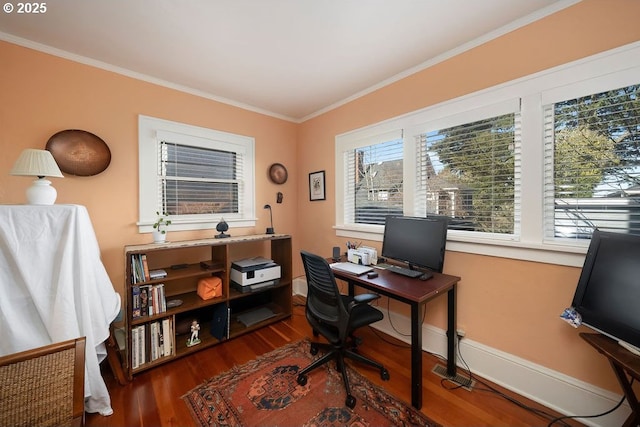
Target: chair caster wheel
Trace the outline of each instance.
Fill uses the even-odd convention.
[[[348,395],[345,402],[345,405],[351,409],[353,409],[354,408],[356,404],[356,400],[352,395]]]
[[[317,346],[313,344],[312,344],[310,348],[310,351],[311,355],[317,355],[319,350]]]
[[[306,375],[299,375],[297,378],[297,383],[302,386],[305,386],[307,383],[307,379],[308,379]]]
[[[380,372],[381,379],[385,381],[387,381],[391,378],[390,377],[388,370],[386,368],[382,368]]]

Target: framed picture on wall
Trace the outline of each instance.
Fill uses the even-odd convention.
[[[325,171],[317,171],[309,174],[309,189],[310,201],[324,200],[326,199],[325,188]]]

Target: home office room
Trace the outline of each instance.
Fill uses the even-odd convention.
[[[5,2],[0,18],[0,264],[0,425],[431,425],[435,426],[640,425],[636,380],[640,375],[640,321],[637,316],[638,194],[639,171],[640,1],[620,0],[398,2],[196,1],[184,5],[169,1],[112,4],[71,0],[52,3]],[[65,353],[65,368],[50,365],[49,355]],[[20,374],[27,364],[39,374],[26,379]],[[67,370],[64,390],[54,383]]]

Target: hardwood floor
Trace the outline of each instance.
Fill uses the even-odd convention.
[[[119,385],[105,364],[104,375],[111,397],[114,414],[108,417],[95,414],[86,414],[86,426],[192,426],[194,422],[181,396],[207,379],[288,343],[313,336],[304,316],[304,307],[296,305],[291,318],[229,341],[224,344],[207,349],[139,374],[126,386]],[[423,403],[422,412],[435,421],[445,426],[546,426],[551,418],[560,415],[525,398],[516,395],[490,383],[486,383],[503,392],[523,405],[548,414],[544,416],[523,408],[488,390],[487,386],[477,382],[471,391],[460,388],[432,373],[432,367],[440,360],[427,353],[423,353]],[[390,381],[381,381],[378,371],[359,365],[355,368],[373,382],[382,386],[390,393],[405,401],[410,403],[410,354],[408,345],[370,328],[364,328],[357,334],[363,338],[362,353],[375,358],[386,366],[391,376]],[[571,420],[568,425],[577,426],[582,425]]]

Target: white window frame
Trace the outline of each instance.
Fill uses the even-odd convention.
[[[256,227],[255,202],[255,142],[254,138],[186,124],[140,115],[139,120],[139,138],[138,142],[139,166],[139,219],[137,224],[140,233],[149,233],[153,231],[152,225],[156,219],[156,212],[161,204],[160,195],[157,187],[158,183],[158,153],[160,140],[163,135],[170,135],[175,142],[242,153],[244,158],[243,183],[244,187],[243,198],[239,203],[241,211],[237,214],[188,215],[170,216],[172,223],[169,229],[177,231],[207,229],[213,230],[223,216],[230,228],[237,227]]]
[[[518,99],[520,103],[521,122],[520,207],[520,226],[519,235],[513,236],[486,235],[450,230],[448,234],[448,250],[581,267],[589,241],[568,242],[545,239],[543,226],[544,210],[544,154],[543,105],[556,101],[573,98],[640,83],[640,41],[622,47],[512,81],[376,124],[335,136],[336,188],[336,236],[382,242],[383,226],[345,223],[343,151],[367,144],[379,135],[404,128],[405,153],[414,142],[412,137],[422,131],[426,123],[447,122],[457,115],[480,111]],[[405,215],[411,215],[415,171],[406,169],[404,173]]]

